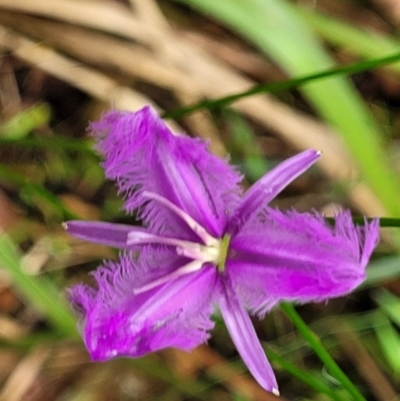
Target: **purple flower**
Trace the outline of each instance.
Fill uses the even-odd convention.
[[[98,286],[77,285],[70,290],[71,301],[84,317],[84,341],[94,360],[104,360],[118,356],[136,357],[168,347],[176,347],[187,351],[206,341],[214,324],[210,318],[214,306],[219,309],[239,353],[255,378],[263,388],[278,394],[276,379],[255,332],[248,313],[261,317],[280,301],[304,302],[325,300],[349,293],[364,280],[366,264],[378,240],[378,220],[366,222],[364,227],[354,226],[349,212],[339,214],[333,227],[326,224],[320,215],[292,211],[283,213],[267,205],[287,185],[317,161],[321,154],[314,150],[307,150],[285,161],[266,174],[242,196],[240,187],[241,175],[225,161],[210,154],[202,140],[172,134],[152,108],[146,107],[135,113],[112,111],[90,127],[98,141],[98,150],[106,157],[103,165],[107,178],[115,180],[125,199],[124,207],[129,212],[137,210],[146,228],[100,222],[69,221],[66,225],[67,232],[79,238],[123,249],[119,261],[108,262],[93,274]]]

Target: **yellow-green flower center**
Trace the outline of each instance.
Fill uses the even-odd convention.
[[[227,234],[222,239],[220,243],[220,250],[219,259],[217,265],[218,267],[218,271],[222,273],[225,269],[225,265],[227,257],[229,246],[231,236]]]

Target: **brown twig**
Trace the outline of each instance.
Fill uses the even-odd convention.
[[[41,368],[48,356],[49,351],[42,347],[38,347],[33,350],[18,364],[9,377],[0,394],[0,401],[22,401],[26,393],[35,381]]]

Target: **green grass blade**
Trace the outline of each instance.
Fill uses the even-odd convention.
[[[33,130],[49,123],[51,115],[51,111],[50,106],[45,103],[39,103],[19,113],[0,126],[0,136],[4,138],[16,140],[23,138],[29,134]]]
[[[0,163],[0,179],[10,183],[19,187],[21,195],[25,195],[25,199],[33,205],[37,202],[38,207],[42,202],[51,207],[60,215],[62,219],[75,219],[80,218],[68,210],[58,198],[51,192],[47,190],[44,186],[30,182],[28,178],[23,175],[11,170],[4,165]]]
[[[400,227],[400,219],[398,218],[379,218],[379,226],[382,227]],[[353,223],[359,225],[364,225],[366,221],[370,221],[369,222],[373,220],[373,218],[369,218],[353,216],[352,219]],[[325,221],[331,224],[334,224],[336,219],[333,217],[327,217],[326,216]]]
[[[394,328],[389,319],[384,316],[380,316],[376,318],[379,320],[374,328],[378,341],[387,362],[391,369],[398,375],[400,372],[400,336],[396,329]]]
[[[400,227],[400,219],[398,218],[381,218],[380,217],[379,222],[380,227]]]
[[[303,338],[307,341],[323,363],[325,364],[328,369],[329,373],[337,379],[353,398],[355,401],[367,401],[357,388],[345,374],[333,359],[325,348],[324,348],[319,339],[305,323],[295,309],[293,305],[286,303],[281,303],[280,306],[283,311],[295,326]]]
[[[365,58],[373,58],[384,57],[396,53],[400,51],[400,41],[377,33],[369,31],[364,28],[360,28],[330,16],[325,15],[299,7],[298,10],[303,19],[319,34],[326,40],[333,44],[349,51],[358,56]],[[394,71],[400,72],[400,63],[392,63],[387,67]]]
[[[396,279],[400,278],[400,258],[400,255],[390,256],[371,262],[368,266],[367,271],[367,280],[363,283],[362,288],[371,287],[381,284],[383,281]]]
[[[178,0],[194,7],[223,22],[245,37],[270,56],[293,76],[312,73],[317,70],[331,68],[333,63],[309,28],[297,13],[296,8],[284,0],[251,0],[247,1],[229,0],[219,2],[212,0]],[[342,134],[345,142],[359,165],[364,177],[391,215],[400,215],[400,185],[387,164],[381,143],[381,133],[375,121],[350,83],[344,78],[332,77],[314,81],[302,87],[302,91],[322,117]]]
[[[276,93],[300,87],[312,81],[323,78],[354,74],[375,69],[376,68],[395,65],[396,62],[400,61],[400,51],[388,56],[376,58],[355,63],[344,66],[325,69],[315,73],[303,75],[299,77],[277,82],[256,85],[249,90],[216,99],[206,100],[191,105],[167,112],[162,115],[163,118],[176,119],[196,111],[204,108],[211,109],[221,108],[229,105],[243,98],[262,93]],[[3,140],[0,137],[0,145]]]
[[[393,322],[400,327],[400,299],[388,291],[383,289],[378,289],[373,293],[373,298],[378,305]]]
[[[100,161],[100,157],[93,151],[92,147],[87,140],[77,139],[59,136],[53,136],[49,138],[43,137],[31,137],[17,138],[6,136],[0,136],[0,145],[24,147],[29,148],[39,148],[54,151],[62,151],[60,150],[73,151],[83,153],[93,158],[93,160]]]
[[[226,122],[230,129],[230,133],[229,146],[228,150],[232,158],[232,162],[236,165],[241,161],[241,172],[243,172],[246,178],[253,182],[257,180],[267,172],[271,167],[266,159],[261,153],[253,132],[244,119],[237,113],[229,111],[223,114],[226,118]],[[240,153],[240,157],[236,156]]]
[[[293,364],[285,358],[281,356],[276,352],[271,350],[267,350],[266,352],[269,359],[272,362],[277,366],[315,390],[320,393],[325,394],[333,400],[338,401],[344,401],[347,399],[342,397],[330,387],[318,378],[316,378],[305,370],[299,368]]]
[[[58,292],[51,281],[45,276],[30,276],[25,273],[21,266],[21,261],[15,246],[8,236],[4,233],[0,233],[0,267],[6,271],[12,280],[14,288],[24,297],[26,301],[35,306],[48,320],[53,327],[62,334],[67,335],[74,335],[76,332],[76,324],[66,305],[62,301]]]

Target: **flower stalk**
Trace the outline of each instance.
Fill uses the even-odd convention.
[[[281,309],[298,330],[301,335],[310,345],[314,351],[325,365],[331,375],[337,379],[353,398],[356,401],[366,401],[366,399],[333,359],[321,342],[317,335],[311,330],[297,312],[292,304],[285,303],[281,303],[280,306]]]

